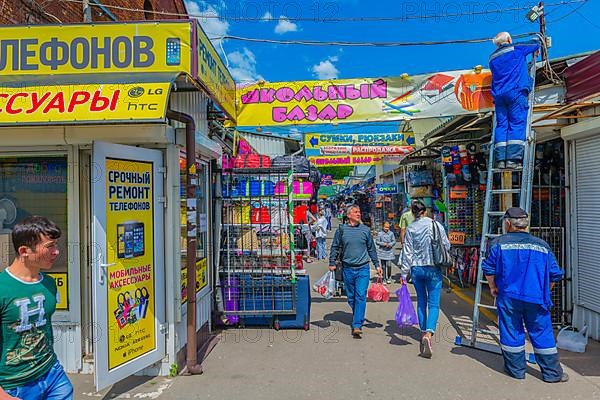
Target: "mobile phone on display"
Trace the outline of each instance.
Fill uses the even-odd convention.
[[[181,61],[181,53],[180,38],[167,38],[166,47],[166,64],[170,66],[180,65]]]

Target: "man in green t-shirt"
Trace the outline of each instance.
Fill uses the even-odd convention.
[[[411,211],[410,208],[409,210],[405,212],[401,215],[399,223],[400,231],[400,241],[402,247],[404,244],[404,240],[407,227],[415,220],[414,216]]]
[[[56,224],[44,217],[32,216],[15,225],[12,232],[12,241],[16,256],[12,264],[0,273],[0,347],[0,400],[9,399],[43,399],[64,400],[73,398],[73,388],[54,352],[51,319],[56,307],[57,288],[54,279],[42,271],[49,271],[59,255],[57,241],[62,233]]]

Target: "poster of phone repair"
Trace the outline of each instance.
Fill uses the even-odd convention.
[[[106,159],[107,185],[106,218],[107,259],[116,261],[113,265],[107,267],[108,287],[108,322],[109,370],[117,367],[155,349],[154,282],[153,213],[153,176],[152,163],[146,162],[115,159]]]

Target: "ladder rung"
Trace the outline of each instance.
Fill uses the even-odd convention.
[[[496,194],[511,193],[520,193],[521,191],[521,189],[495,189],[491,190],[491,192]]]
[[[486,280],[483,279],[479,281],[481,282],[479,283],[484,284],[488,284],[490,283]]]
[[[496,309],[498,308],[494,305],[490,305],[486,304],[478,303],[478,307],[489,309],[497,310]]]
[[[487,329],[481,328],[479,330],[480,333],[492,335],[498,336],[500,335],[499,331],[495,331]]]
[[[502,211],[488,211],[487,214],[491,216],[502,216],[506,213]]]
[[[494,168],[492,169],[492,173],[496,173],[513,172],[520,172],[524,169],[521,167],[517,167],[519,168],[506,168],[502,169]]]

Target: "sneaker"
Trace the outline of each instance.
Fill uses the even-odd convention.
[[[555,381],[546,381],[544,382],[551,383],[562,383],[567,382],[569,381],[569,377],[567,373],[563,373],[560,379],[561,380]]]
[[[353,338],[357,339],[361,339],[362,337],[362,331],[358,328],[353,328],[352,330],[352,334]]]
[[[386,282],[388,284],[392,284],[392,279],[387,279]]]
[[[506,168],[506,164],[505,161],[497,161],[496,164],[496,168],[498,169],[502,169]]]
[[[432,356],[432,351],[431,340],[428,336],[424,336],[421,341],[422,348],[421,355],[422,357],[430,359]]]
[[[508,169],[518,169],[522,167],[522,163],[519,161],[509,161],[511,160],[507,161],[505,167]]]

